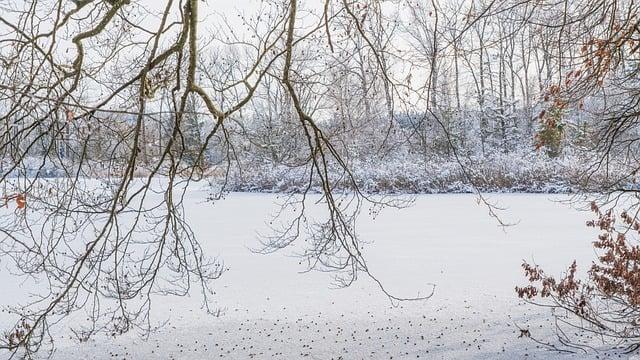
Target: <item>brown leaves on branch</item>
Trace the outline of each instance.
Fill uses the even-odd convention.
[[[26,208],[26,195],[24,194],[14,194],[10,195],[5,195],[3,198],[5,207],[9,207],[9,202],[14,201],[15,201],[16,205],[18,209],[22,209]]]
[[[581,64],[575,69],[570,71],[555,84],[550,85],[542,95],[543,109],[537,117],[542,126],[536,135],[535,144],[536,150],[543,148],[557,148],[562,137],[562,115],[572,107],[576,107],[582,110],[584,106],[584,101],[589,95],[597,93],[605,84],[606,79],[618,69],[619,65],[623,63],[624,57],[634,53],[638,48],[632,36],[640,31],[632,22],[625,28],[618,25],[614,26],[615,31],[605,38],[592,38],[585,42],[580,49],[582,60]],[[558,151],[552,151],[554,155]]]
[[[16,203],[18,208],[20,209],[24,209],[26,206],[26,196],[22,194],[18,194],[16,197]]]
[[[24,344],[27,339],[31,329],[31,326],[23,319],[16,327],[13,331],[6,335],[5,336],[7,342],[10,349],[15,349]]]
[[[538,283],[538,286],[530,285],[523,287],[516,287],[519,298],[532,299],[538,296],[542,298],[553,296],[565,296],[574,295],[580,286],[580,281],[576,280],[575,276],[577,269],[577,264],[575,260],[569,267],[565,276],[558,280],[551,276],[547,276],[539,266],[535,265],[531,265],[525,262],[522,265],[525,275],[530,283],[534,284]]]
[[[597,290],[610,297],[617,297],[634,307],[638,307],[640,303],[640,246],[636,244],[631,245],[627,238],[628,231],[616,232],[613,228],[616,219],[609,210],[599,221],[595,222],[590,226],[597,227],[604,231],[594,243],[594,247],[603,252],[599,257],[599,263],[593,264],[590,273],[593,282]],[[640,222],[626,212],[621,212],[620,217],[626,230],[640,234]]]
[[[600,335],[631,340],[640,329],[640,244],[632,236],[640,236],[640,220],[624,211],[618,215],[611,209],[602,212],[596,203],[591,203],[591,209],[597,217],[585,224],[589,227],[597,229],[601,232],[593,243],[598,256],[597,260],[591,266],[585,280],[576,279],[577,263],[574,261],[563,276],[559,278],[548,275],[538,266],[524,262],[522,266],[529,285],[514,288],[521,299],[546,301],[545,305],[568,311],[576,316],[578,327],[593,326]]]

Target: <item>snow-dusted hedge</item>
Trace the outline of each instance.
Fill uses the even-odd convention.
[[[542,153],[528,152],[507,154],[499,152],[491,156],[461,158],[464,167],[451,158],[425,158],[419,155],[409,155],[381,158],[367,158],[349,161],[348,166],[361,191],[368,193],[464,193],[474,192],[474,186],[485,192],[567,193],[585,189],[580,182],[589,162],[580,160],[578,156],[568,154],[553,160]],[[301,192],[309,187],[310,171],[309,165],[294,167],[265,162],[243,160],[233,163],[227,174],[226,164],[212,167],[206,170],[206,179],[217,188],[225,184],[225,191],[260,192]],[[31,177],[37,176],[46,178],[70,176],[61,171],[53,164],[30,159],[24,163],[28,166],[17,169],[13,173],[25,173]],[[331,164],[330,175],[335,190],[340,191],[351,187],[345,172]],[[92,175],[107,178],[118,177],[115,173],[100,172],[100,164],[92,164]],[[610,181],[601,180],[592,174],[590,188],[597,189],[599,183],[610,185]],[[313,176],[310,189],[316,193],[321,187],[317,176]],[[134,172],[135,177],[145,177],[149,175],[148,171],[142,168]]]
[[[563,193],[576,191],[583,166],[576,157],[568,156],[558,159],[550,159],[542,154],[530,153],[528,154],[498,154],[488,157],[463,159],[464,169],[454,160],[431,159],[427,160],[413,157],[352,161],[349,165],[352,173],[362,191],[368,193],[460,193],[473,192],[473,185],[485,192],[510,192]],[[240,170],[234,169],[226,189],[230,191],[273,192],[300,192],[308,186],[309,174],[309,167],[300,168],[265,163],[261,164],[243,164]],[[337,190],[345,188],[348,183],[345,175],[334,170],[333,178]],[[311,189],[317,191],[320,187],[315,176]],[[221,180],[214,177],[213,181]]]

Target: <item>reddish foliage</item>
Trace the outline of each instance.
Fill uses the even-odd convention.
[[[16,205],[18,209],[24,209],[26,206],[26,195],[24,194],[13,194],[11,195],[6,195],[2,198],[4,202],[2,205],[8,208],[9,206],[9,201],[15,201]]]
[[[631,53],[637,52],[638,48],[632,35],[638,31],[637,25],[631,22],[623,27],[615,23],[616,30],[607,37],[602,39],[594,38],[586,42],[581,48],[582,62],[576,69],[568,72],[563,79],[559,79],[557,84],[552,84],[542,95],[545,109],[538,116],[541,127],[540,132],[552,130],[557,127],[559,119],[557,115],[563,113],[571,104],[583,109],[583,100],[590,94],[594,93],[604,86],[605,80],[619,65],[624,57],[624,48]],[[535,145],[537,150],[547,145],[548,137],[537,135]]]
[[[539,266],[526,263],[522,265],[529,284],[523,287],[515,287],[519,297],[527,300],[540,299],[550,300],[550,306],[567,310],[586,322],[580,324],[594,325],[600,334],[620,339],[631,337],[640,330],[640,320],[638,316],[640,309],[640,245],[630,242],[631,234],[640,235],[640,220],[624,211],[617,217],[612,209],[602,212],[596,203],[591,203],[591,210],[597,215],[596,219],[587,222],[587,226],[595,228],[601,231],[593,245],[598,254],[598,258],[589,269],[587,278],[582,281],[576,278],[577,265],[575,260],[560,279],[547,275]],[[618,219],[622,220],[617,224]]]
[[[21,209],[25,208],[26,206],[26,196],[22,194],[18,194],[16,197],[16,203],[18,208]]]

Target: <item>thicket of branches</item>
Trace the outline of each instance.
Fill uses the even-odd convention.
[[[208,180],[219,198],[234,175],[269,167],[290,168],[299,185],[282,212],[295,211],[264,242],[266,252],[287,247],[300,237],[308,237],[304,256],[311,269],[337,271],[341,285],[348,285],[363,273],[375,279],[360,251],[362,245],[354,230],[355,219],[366,201],[376,206],[402,206],[403,202],[373,200],[361,190],[365,176],[357,175],[360,167],[391,163],[402,158],[426,164],[448,161],[456,165],[460,178],[475,186],[487,178],[473,166],[497,155],[557,158],[571,154],[580,165],[597,153],[599,161],[575,176],[584,189],[596,183],[599,189],[622,189],[633,185],[636,141],[638,51],[636,5],[633,1],[433,1],[327,0],[319,2],[292,0],[261,2],[256,9],[238,15],[198,0],[46,0],[17,2],[0,0],[0,179],[7,208],[1,214],[0,252],[25,276],[48,283],[48,289],[29,304],[12,309],[20,319],[0,346],[8,351],[32,354],[48,341],[50,328],[71,313],[85,313],[89,320],[73,329],[81,340],[101,331],[116,334],[150,327],[149,310],[155,294],[185,295],[197,287],[207,305],[213,282],[225,269],[217,259],[207,259],[185,219],[184,195],[191,183]],[[310,191],[321,191],[325,218],[309,219],[305,211]]]
[[[590,206],[597,219],[587,222],[587,226],[601,230],[593,244],[597,259],[589,266],[586,278],[581,279],[578,274],[579,265],[574,261],[560,277],[547,274],[540,266],[524,262],[523,266],[529,285],[515,288],[520,297],[551,309],[555,320],[558,343],[545,344],[556,350],[573,352],[582,351],[586,352],[595,348],[621,348],[628,352],[636,352],[640,347],[640,252],[637,236],[639,230],[637,185],[638,159],[638,122],[640,114],[640,20],[636,2],[595,2],[597,11],[581,12],[577,19],[590,30],[584,32],[575,67],[564,75],[563,80],[549,87],[544,96],[547,107],[539,114],[543,127],[541,133],[561,125],[557,115],[573,108],[597,114],[599,128],[590,151],[594,159],[583,175],[587,180],[597,171],[603,169],[614,174],[608,181],[596,188],[600,195]],[[539,144],[543,145],[550,140],[538,136]]]

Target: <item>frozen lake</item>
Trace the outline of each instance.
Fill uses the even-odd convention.
[[[99,336],[81,345],[67,336],[67,323],[55,327],[59,340],[54,359],[88,358],[103,359],[248,359],[252,358],[373,359],[456,359],[585,358],[584,355],[562,355],[546,350],[525,338],[519,338],[519,327],[530,327],[531,335],[544,340],[553,340],[545,311],[522,303],[516,297],[514,287],[525,283],[520,266],[523,259],[541,264],[548,272],[561,273],[575,258],[584,271],[594,257],[591,242],[597,234],[583,226],[591,214],[558,202],[569,197],[550,195],[511,194],[489,195],[490,199],[506,209],[502,214],[504,219],[518,224],[503,230],[473,195],[420,195],[412,207],[404,209],[386,209],[375,219],[362,215],[359,227],[361,237],[373,243],[364,248],[371,270],[394,295],[405,297],[428,294],[435,283],[435,293],[430,300],[392,304],[369,278],[362,277],[347,289],[332,289],[330,273],[301,273],[305,268],[289,249],[270,255],[258,255],[249,250],[258,246],[256,232],[265,229],[264,223],[275,208],[276,194],[233,194],[214,204],[201,202],[202,193],[189,193],[188,217],[209,255],[219,255],[229,269],[214,285],[216,292],[215,304],[221,311],[221,316],[208,315],[200,308],[200,298],[157,298],[154,307],[154,320],[168,322],[144,342],[133,333],[114,338]],[[3,266],[0,273],[6,284],[0,297],[1,305],[10,304],[21,291]]]

